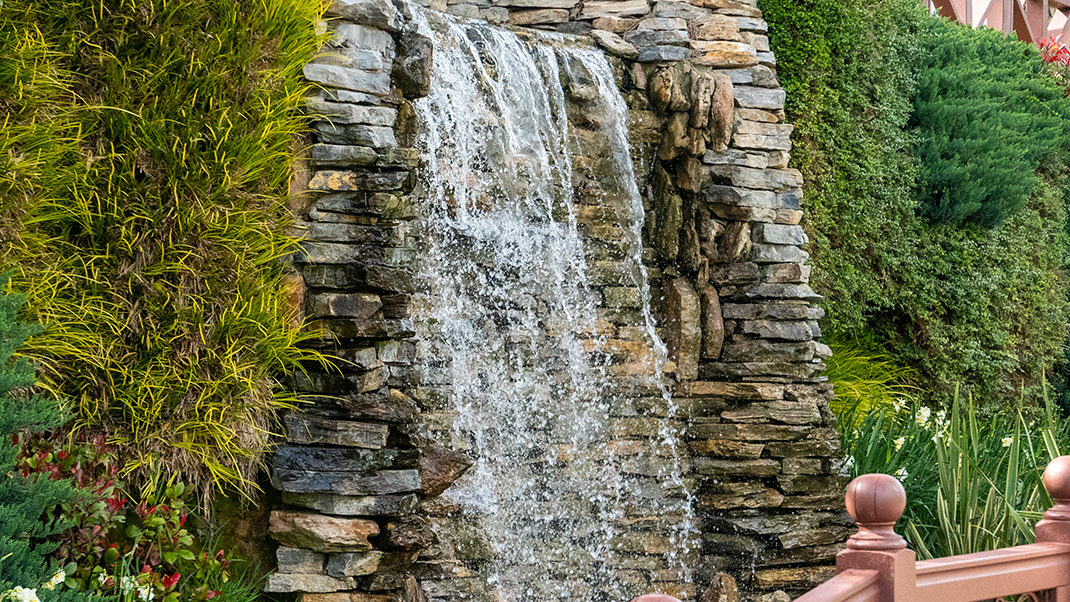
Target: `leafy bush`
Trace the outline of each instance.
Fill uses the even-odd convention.
[[[1055,416],[1052,403],[1038,420],[1029,420],[1020,412],[1007,412],[982,421],[973,403],[956,396],[950,413],[930,410],[929,406],[900,404],[866,415],[857,429],[847,429],[843,434],[843,445],[848,459],[846,468],[851,477],[873,472],[891,474],[902,481],[907,492],[907,508],[898,527],[920,557],[928,558],[977,552],[1033,542],[1033,526],[1051,504],[1040,478],[1045,467],[1070,441],[1070,434]],[[846,415],[842,420],[853,421],[855,416]]]
[[[826,296],[827,330],[853,337],[867,325],[873,314],[894,308],[898,302],[889,287],[902,267],[901,259],[910,257],[919,235],[915,216],[917,203],[912,195],[917,167],[910,134],[906,128],[912,109],[911,97],[915,88],[914,67],[922,50],[917,32],[925,18],[924,9],[916,0],[760,0],[760,6],[769,25],[770,40],[777,59],[777,71],[786,93],[787,121],[794,124],[792,164],[804,174],[805,220],[814,264],[813,287]]]
[[[174,474],[206,496],[217,485],[249,490],[276,423],[276,412],[291,405],[292,396],[276,386],[275,375],[307,357],[284,300],[281,257],[292,251],[285,205],[295,137],[307,127],[298,110],[306,89],[299,72],[320,45],[315,28],[321,3],[301,0],[223,0],[118,2],[6,0],[0,6],[0,190],[0,265],[14,270],[17,285],[28,292],[33,319],[48,325],[25,349],[41,366],[42,387],[74,400],[76,432],[105,432],[116,442],[130,477],[143,483],[154,473]]]
[[[923,65],[937,68],[928,54],[946,29],[975,46],[993,45],[992,53],[1026,56],[1021,44],[994,34],[940,23],[913,0],[887,0],[877,3],[860,0],[761,0],[782,82],[788,93],[787,119],[796,125],[792,163],[804,173],[806,228],[811,238],[814,289],[825,296],[828,315],[823,327],[831,337],[844,341],[864,339],[868,350],[915,371],[911,383],[938,405],[948,404],[958,383],[990,406],[1012,405],[1023,385],[1036,397],[1035,384],[1060,360],[1070,321],[1070,287],[1065,276],[1068,252],[1064,157],[1055,156],[1038,170],[1037,185],[1018,211],[990,229],[969,221],[956,224],[934,222],[923,215],[918,188],[920,170],[927,169],[918,157],[920,132],[910,126]],[[1039,86],[1048,95],[1050,87],[1039,84],[1037,68],[1029,68],[1016,79],[1002,79],[1007,96],[1018,98]],[[1033,167],[1021,176],[1032,179]],[[930,73],[926,81],[942,81]]]
[[[918,67],[918,87],[911,124],[919,139],[918,156],[920,160],[919,197],[928,216],[950,224],[969,220],[985,226],[995,225],[1016,214],[1027,202],[1039,182],[1036,172],[1043,160],[1066,148],[1065,138],[1070,132],[1070,103],[1063,98],[1063,89],[1048,74],[1034,46],[1009,39],[1004,34],[987,28],[971,29],[933,18],[930,22],[934,32],[926,34],[929,43]]]
[[[17,312],[22,303],[21,297],[8,293],[0,293],[0,600],[13,591],[24,599],[40,598],[46,601],[77,600],[82,598],[54,587],[64,580],[66,573],[48,557],[57,547],[47,540],[67,527],[64,521],[45,518],[62,504],[74,500],[78,495],[69,479],[55,479],[39,474],[17,474],[18,434],[28,430],[38,431],[56,425],[63,420],[63,413],[58,403],[53,400],[30,394],[29,389],[35,382],[34,369],[25,358],[14,359],[15,349],[38,329],[17,321]],[[5,286],[7,275],[0,277],[0,288]]]
[[[212,599],[221,595],[221,586],[231,581],[232,555],[214,547],[210,539],[200,541],[189,525],[191,515],[185,500],[189,493],[185,486],[172,480],[167,483],[149,483],[135,499],[130,499],[119,479],[115,451],[100,438],[59,445],[51,438],[36,436],[22,441],[22,456],[19,466],[21,474],[71,478],[80,488],[93,492],[93,496],[71,500],[48,513],[48,517],[67,528],[55,534],[52,556],[66,568],[66,587],[110,599],[125,601],[159,599],[165,602],[193,602]]]

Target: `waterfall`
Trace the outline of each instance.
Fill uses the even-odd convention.
[[[509,31],[428,12],[417,15],[420,29],[435,42],[431,95],[414,103],[423,175],[417,190],[421,214],[417,279],[421,292],[414,300],[422,397],[430,429],[448,434],[452,446],[474,457],[475,466],[445,494],[484,533],[493,557],[480,569],[489,588],[510,602],[574,598],[626,600],[648,586],[626,582],[618,572],[635,553],[621,551],[624,533],[663,529],[671,541],[658,570],[683,572],[693,530],[690,498],[679,466],[675,433],[664,418],[639,453],[621,454],[622,437],[614,434],[615,420],[639,416],[651,404],[673,413],[671,397],[659,377],[666,353],[651,316],[647,276],[642,260],[643,209],[627,140],[627,109],[603,53],[556,36],[523,39]],[[624,288],[639,291],[628,366],[621,367],[620,336],[608,337],[602,289],[592,281],[592,261],[619,269]],[[592,236],[584,215],[608,211],[610,235]],[[653,459],[659,468],[644,475],[657,486],[638,492],[637,477]]]

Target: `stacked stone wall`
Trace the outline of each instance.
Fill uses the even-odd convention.
[[[671,359],[665,370],[672,384],[701,530],[701,548],[692,560],[697,584],[683,583],[657,563],[640,562],[664,553],[664,538],[636,533],[634,566],[622,567],[621,577],[683,596],[731,599],[737,581],[745,598],[777,590],[800,591],[825,578],[845,535],[838,441],[827,405],[832,390],[821,375],[829,349],[820,342],[818,296],[808,287],[800,173],[788,168],[791,126],[784,123],[784,97],[755,0],[656,1],[638,0],[430,0],[429,8],[512,26],[533,27],[590,36],[609,56],[629,107],[632,150],[647,205],[645,244],[655,306]],[[332,37],[324,54],[306,68],[306,77],[323,88],[307,105],[317,118],[313,143],[295,184],[294,208],[304,242],[294,261],[293,290],[324,352],[337,357],[338,370],[314,366],[294,375],[292,384],[311,404],[287,418],[287,442],[276,454],[273,478],[285,504],[270,517],[280,570],[268,581],[268,591],[300,593],[304,602],[388,602],[480,596],[477,552],[460,556],[434,534],[455,510],[438,496],[468,467],[469,459],[429,438],[417,424],[434,420],[414,369],[416,350],[410,307],[414,290],[412,263],[418,238],[412,194],[419,168],[409,101],[426,94],[433,52],[428,40],[405,29],[405,7],[386,0],[336,0],[330,10]],[[593,257],[592,274],[621,379],[646,359],[637,322],[638,290],[621,283],[610,260]],[[613,242],[617,212],[581,206],[580,223],[594,241]],[[619,448],[657,436],[643,416],[618,417]]]

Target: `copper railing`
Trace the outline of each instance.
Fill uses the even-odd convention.
[[[854,479],[847,488],[845,499],[848,512],[856,521],[859,530],[850,537],[836,559],[837,574],[826,582],[798,598],[794,602],[976,602],[990,600],[1001,602],[1070,602],[1070,456],[1060,456],[1047,465],[1042,481],[1054,504],[1035,527],[1035,543],[985,552],[918,561],[904,539],[893,530],[905,510],[906,494],[900,482],[887,474],[866,474]],[[638,597],[632,602],[680,602],[674,598],[659,594]]]
[[[1067,43],[1070,39],[1070,0],[924,0],[925,4],[931,9],[952,20],[972,26],[986,26],[1008,33],[1015,33],[1021,41],[1038,44],[1051,36]]]

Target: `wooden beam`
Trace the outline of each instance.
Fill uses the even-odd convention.
[[[982,16],[978,23],[979,26],[986,26],[995,29],[1002,29],[1002,23],[1001,0],[990,0],[986,8],[982,12]]]
[[[1001,30],[1005,33],[1011,33],[1014,29],[1014,19],[1015,9],[1018,5],[1017,0],[999,0],[1002,4],[1002,12]]]
[[[1047,25],[1050,21],[1049,8],[1049,0],[1025,0],[1024,8],[1026,20],[1033,35],[1033,42],[1039,44],[1046,36]]]
[[[956,22],[963,23],[963,18],[952,0],[932,0],[939,15]]]
[[[1036,0],[1028,0],[1025,8],[1016,0],[1005,0],[1011,5],[1013,30],[1020,41],[1032,44],[1038,44],[1040,41],[1038,34],[1044,30],[1041,28],[1034,28],[1032,22],[1032,16],[1028,11],[1032,8],[1037,8],[1030,5],[1042,3]],[[1047,10],[1046,1],[1044,6],[1045,16]]]

